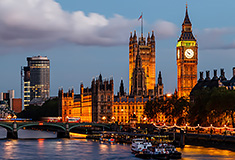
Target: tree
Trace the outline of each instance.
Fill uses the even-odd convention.
[[[208,125],[207,117],[210,111],[207,107],[208,100],[210,99],[211,91],[211,90],[207,88],[203,88],[202,90],[198,90],[194,91],[192,96],[191,98],[192,100],[190,104],[189,111],[189,120],[190,124],[195,125],[199,124],[202,125]]]
[[[188,112],[189,103],[187,99],[184,97],[178,98],[177,94],[173,94],[172,96],[165,100],[165,105],[162,106],[162,113],[164,113],[167,118],[169,122],[169,123],[174,124],[183,125],[181,124],[185,123],[187,114]]]
[[[148,101],[145,106],[144,113],[148,118],[156,120],[157,118],[157,114],[160,110],[161,103],[157,100],[155,101]]]
[[[47,101],[41,106],[35,106],[31,105],[27,107],[21,112],[17,114],[17,117],[22,118],[32,118],[34,120],[40,120],[41,117],[58,117],[58,98],[54,98]]]
[[[162,99],[158,99],[154,101],[149,101],[146,103],[144,113],[148,118],[153,119],[156,121],[157,119],[157,114],[159,113],[163,114],[166,118],[168,123],[173,124],[178,123],[176,124],[180,125],[186,121],[186,116],[188,112],[189,103],[188,100],[183,97],[179,98],[178,98],[177,94],[175,94],[170,97],[169,97]]]
[[[226,124],[228,126],[230,123],[234,128],[235,126],[234,118],[235,106],[235,91],[233,90],[229,90],[223,87],[218,87],[220,88],[211,88],[213,89],[205,88],[201,89],[194,92],[192,98],[193,96],[193,101],[190,106],[190,123],[194,125],[200,124],[203,125],[207,126],[211,124],[222,126]]]
[[[217,113],[217,117],[219,115],[225,114],[226,115],[225,118],[228,116],[230,117],[232,123],[233,129],[235,126],[234,118],[235,106],[235,91],[233,90],[228,90],[225,88],[214,88],[212,91],[211,96],[208,102],[207,107],[209,109]],[[226,120],[226,122],[223,122],[228,125],[229,124]]]

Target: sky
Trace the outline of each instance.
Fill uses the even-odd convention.
[[[156,76],[161,70],[163,79],[165,93],[173,93],[176,87],[176,73],[177,69],[176,62],[176,44],[181,32],[181,26],[185,16],[186,0],[127,0],[121,0],[117,1],[111,0],[88,0],[84,1],[78,0],[0,0],[0,65],[1,71],[0,92],[6,92],[11,89],[15,89],[15,97],[20,97],[21,85],[20,71],[21,67],[27,65],[26,58],[39,55],[49,57],[51,66],[50,75],[51,80],[50,89],[51,96],[56,96],[58,92],[58,88],[63,87],[65,91],[70,88],[74,88],[76,93],[80,93],[80,84],[82,81],[85,87],[90,87],[92,78],[96,77],[101,73],[103,77],[107,79],[113,76],[115,94],[118,92],[121,78],[128,92],[129,48],[129,40],[130,32],[136,30],[138,35],[140,35],[140,21],[137,20],[143,11],[144,27],[144,37],[149,32],[154,31],[156,38]],[[223,1],[219,0],[187,0],[189,16],[193,26],[193,33],[197,37],[199,48],[198,72],[203,71],[210,70],[212,76],[214,69],[224,68],[228,79],[232,78],[232,68],[235,67],[235,23],[234,19],[235,13],[235,0],[229,0]]]

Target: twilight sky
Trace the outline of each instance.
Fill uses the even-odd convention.
[[[20,70],[21,66],[26,66],[26,57],[39,55],[49,57],[51,64],[51,96],[57,96],[58,88],[63,86],[64,90],[74,87],[76,94],[80,92],[80,83],[83,82],[86,87],[90,87],[91,79],[101,74],[107,78],[113,77],[115,85],[115,95],[119,88],[120,80],[123,79],[125,88],[128,88],[128,72],[129,62],[128,43],[130,32],[136,30],[138,35],[140,34],[140,21],[137,20],[143,11],[144,23],[144,35],[154,30],[156,37],[156,72],[162,71],[163,81],[165,88],[165,93],[173,92],[176,87],[176,53],[175,51],[177,40],[180,35],[181,27],[185,14],[185,8],[186,0],[149,0],[145,1],[141,0],[121,0],[117,1],[107,0],[37,0],[0,0],[0,61],[1,75],[0,92],[5,92],[10,89],[14,89],[16,97],[20,97]],[[197,36],[199,47],[199,57],[198,72],[202,71],[211,70],[211,77],[214,69],[224,68],[228,79],[232,77],[232,67],[235,67],[235,23],[234,19],[235,13],[235,0],[229,0],[224,1],[218,0],[188,0],[189,15],[193,26],[193,33]]]

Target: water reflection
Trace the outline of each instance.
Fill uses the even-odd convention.
[[[57,137],[57,133],[55,132],[42,131],[38,130],[27,130],[21,129],[19,130],[18,131],[18,138],[21,139],[30,139],[45,138],[55,138]]]
[[[56,152],[61,152],[63,150],[63,146],[61,141],[57,141],[59,142],[56,142],[55,148]]]
[[[187,145],[182,149],[178,148],[177,150],[178,150],[183,153],[182,154],[183,160],[199,160],[197,159],[204,160],[215,160],[219,159],[224,160],[234,160],[235,154],[235,152],[228,150],[224,150],[213,148],[208,148],[200,146],[195,146]]]
[[[17,145],[18,141],[17,140],[14,140],[10,141],[6,141],[3,145],[3,150],[5,154],[4,154],[3,158],[6,159],[14,159],[14,154],[12,153],[17,153],[18,149]]]
[[[7,130],[4,128],[0,127],[0,139],[6,138],[7,134]]]
[[[95,160],[120,159],[127,160],[141,160],[135,157],[130,151],[130,145],[126,144],[117,144],[101,143],[98,141],[94,141],[83,139],[46,139],[42,137],[55,136],[56,138],[56,134],[47,132],[27,130],[22,130],[18,133],[22,134],[20,136],[27,139],[9,140],[0,140],[0,159],[20,159],[24,160],[39,159],[59,159],[57,160],[71,159],[88,160],[86,159]],[[177,148],[182,154],[183,160],[233,160],[235,156],[235,152],[227,150],[223,150],[212,148],[207,148],[198,146],[194,146],[186,145],[184,149]],[[26,138],[40,138],[42,139],[28,139]],[[5,131],[4,129],[0,131]]]

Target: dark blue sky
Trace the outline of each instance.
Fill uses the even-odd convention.
[[[128,41],[130,32],[136,30],[138,34],[140,30],[140,22],[137,21],[142,11],[144,14],[144,35],[154,30],[156,35],[156,67],[157,72],[162,71],[164,85],[166,93],[173,92],[176,87],[176,56],[175,49],[178,37],[180,36],[181,26],[185,13],[186,0],[149,0],[145,1],[139,0],[121,0],[117,1],[103,0],[98,1],[94,0],[81,1],[73,0],[37,0],[31,1],[23,0],[19,1],[7,0],[0,0],[0,59],[1,75],[0,92],[5,92],[10,89],[16,90],[16,97],[20,97],[20,67],[26,65],[26,57],[38,55],[47,56],[51,62],[51,96],[57,95],[58,88],[62,86],[66,90],[73,87],[75,88],[75,92],[79,93],[79,86],[82,81],[86,87],[90,87],[91,79],[102,73],[104,79],[113,76],[115,84],[115,93],[117,93],[121,78],[124,78],[125,88],[128,88]],[[232,69],[235,65],[234,61],[235,57],[235,21],[234,21],[235,9],[234,11],[235,1],[231,0],[224,1],[216,0],[208,0],[204,1],[188,0],[189,15],[193,26],[193,33],[197,36],[199,47],[199,57],[198,72],[203,71],[210,70],[212,75],[213,69],[225,68],[227,78],[231,78],[232,74]]]

